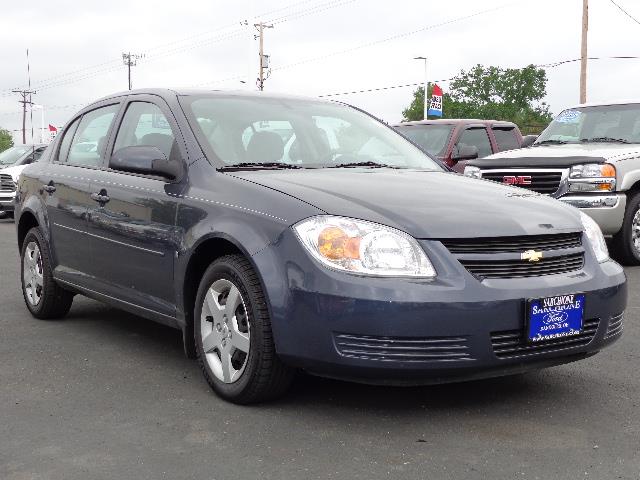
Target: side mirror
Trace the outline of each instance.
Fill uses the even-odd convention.
[[[464,160],[470,160],[477,159],[479,152],[477,147],[473,145],[464,145],[457,148],[457,152],[453,153],[450,159],[456,162]]]
[[[527,135],[525,136],[524,136],[522,141],[521,148],[525,148],[530,146],[537,140],[538,136],[536,135]]]
[[[165,154],[155,146],[141,145],[125,147],[114,152],[110,160],[110,168],[116,170],[134,173],[153,175],[164,177],[172,180],[180,177],[183,171],[181,163],[177,161],[167,159]]]

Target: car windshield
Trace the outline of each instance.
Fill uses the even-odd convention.
[[[626,104],[622,105],[613,105],[593,106],[570,109],[561,112],[540,136],[533,145],[559,143],[640,143],[640,104]]]
[[[29,146],[18,146],[16,147],[12,147],[0,153],[0,165],[5,166],[13,165],[26,153],[33,148]]]
[[[392,129],[366,114],[347,106],[315,100],[229,95],[202,95],[181,97],[181,102],[195,133],[208,156],[218,160],[222,168],[317,168],[359,166],[372,168],[381,166],[435,170],[443,170],[439,164]]]
[[[417,124],[413,125],[398,125],[396,129],[423,149],[432,155],[442,157],[454,126],[449,124]]]

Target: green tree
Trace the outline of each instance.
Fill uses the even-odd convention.
[[[524,130],[531,130],[530,126],[544,127],[552,120],[548,105],[542,100],[546,94],[547,77],[545,71],[532,65],[521,69],[503,69],[499,67],[477,65],[469,71],[462,70],[450,83],[450,91],[443,95],[443,118],[471,118],[505,120],[515,122]],[[403,117],[407,120],[422,120],[422,110],[424,103],[424,88],[418,88],[414,93],[413,101],[408,108],[403,111]]]
[[[4,129],[0,128],[0,152],[1,152],[13,146],[13,140],[11,135],[10,132]]]

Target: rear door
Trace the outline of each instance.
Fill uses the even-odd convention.
[[[87,215],[89,206],[93,204],[90,195],[91,176],[104,157],[104,151],[97,151],[90,154],[79,154],[73,147],[87,138],[92,138],[105,145],[120,104],[116,103],[99,107],[86,112],[77,118],[66,128],[61,141],[57,145],[50,164],[46,167],[42,189],[50,223],[51,241],[57,277],[74,283],[83,281],[92,261],[89,240],[87,234]]]
[[[111,169],[107,161],[104,168],[96,172],[91,188],[94,199],[91,204],[89,227],[95,257],[91,267],[91,273],[98,282],[98,291],[159,314],[170,317],[175,315],[175,291],[173,283],[174,258],[179,248],[175,227],[178,198],[173,190],[176,185],[161,177],[138,174]],[[186,162],[186,150],[173,116],[165,103],[156,96],[136,95],[130,98],[109,151],[114,152],[126,147],[144,145],[157,147],[169,158],[179,158]]]

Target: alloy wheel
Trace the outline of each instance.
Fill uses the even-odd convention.
[[[225,383],[234,383],[240,378],[247,364],[250,345],[250,327],[245,303],[241,293],[237,286],[229,280],[219,278],[208,289],[204,299],[200,323],[203,352],[207,363],[217,379]]]
[[[44,282],[41,251],[37,243],[32,241],[26,247],[23,260],[23,284],[27,299],[32,306],[37,306],[42,299]]]

